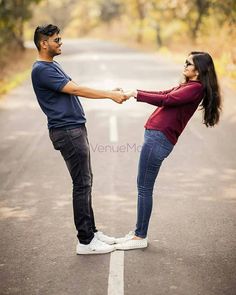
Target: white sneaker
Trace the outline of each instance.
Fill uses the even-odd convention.
[[[122,243],[118,244],[115,245],[116,250],[129,250],[142,248],[146,248],[148,244],[147,238],[143,238],[145,239],[136,239],[138,240],[131,239],[127,240]]]
[[[110,237],[104,234],[102,233],[104,232],[99,231],[95,233],[96,238],[101,241],[105,243],[110,245],[115,244],[116,240],[114,237]]]
[[[109,253],[115,250],[115,247],[111,245],[109,245],[99,240],[98,240],[96,236],[94,236],[94,237],[90,243],[90,244],[87,245],[78,243],[76,247],[76,253],[79,254],[100,254]]]
[[[126,236],[121,238],[117,238],[115,239],[115,243],[118,244],[123,243],[132,239],[135,235],[134,231],[130,231]]]

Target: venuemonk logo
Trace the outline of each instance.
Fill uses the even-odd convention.
[[[110,153],[118,153],[135,152],[140,152],[142,147],[141,145],[137,145],[136,143],[133,144],[128,143],[124,144],[116,144],[118,145],[112,144],[98,144],[94,145],[92,144],[90,145],[93,152],[105,153],[109,152]]]

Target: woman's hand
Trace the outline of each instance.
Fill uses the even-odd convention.
[[[122,88],[115,88],[114,90],[113,88],[112,94],[113,92],[112,99],[112,100],[120,104],[121,104],[125,101],[132,97],[137,97],[137,90],[132,90],[126,91],[124,92]]]
[[[127,91],[124,93],[127,99],[129,99],[131,97],[135,97],[136,99],[137,95],[137,90],[130,90],[132,91]]]

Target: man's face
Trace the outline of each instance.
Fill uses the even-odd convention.
[[[43,41],[44,43],[44,47],[47,52],[49,56],[53,57],[61,54],[61,48],[60,48],[62,44],[61,40],[61,36],[59,34],[55,34],[51,36],[48,39]]]

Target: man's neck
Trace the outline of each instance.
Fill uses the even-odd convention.
[[[37,59],[38,61],[53,62],[53,57],[47,56],[40,54],[39,54]]]

